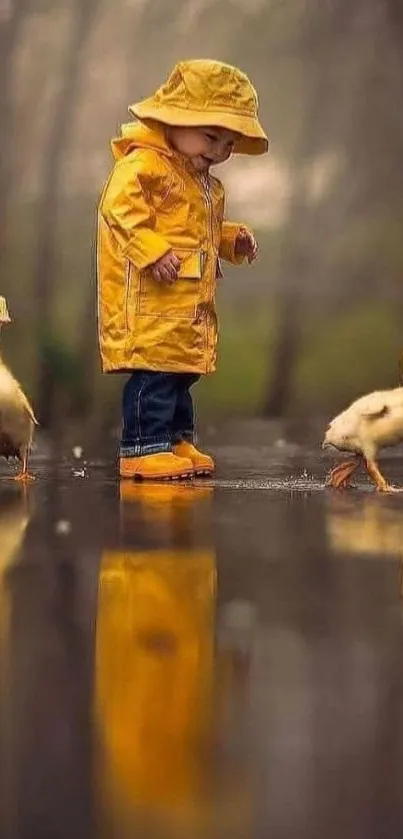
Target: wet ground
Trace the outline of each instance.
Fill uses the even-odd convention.
[[[31,466],[38,479],[26,492],[9,480],[0,480],[0,631],[1,701],[0,839],[162,838],[238,839],[397,839],[403,832],[403,605],[400,567],[403,556],[403,497],[377,497],[363,475],[354,490],[340,494],[323,488],[326,465],[315,449],[281,439],[265,447],[256,429],[253,445],[228,439],[226,447],[213,441],[220,467],[215,481],[188,485],[117,485],[111,463],[69,456],[57,463],[38,456]],[[396,458],[384,462],[387,476],[403,482],[403,460]]]

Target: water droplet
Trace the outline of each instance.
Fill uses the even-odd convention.
[[[63,535],[61,536],[69,535],[71,531],[72,527],[70,522],[66,520],[60,520],[56,523],[55,528],[55,533],[58,535]]]

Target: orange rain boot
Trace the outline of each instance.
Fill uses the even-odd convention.
[[[119,462],[119,470],[121,478],[145,480],[161,480],[168,479],[175,480],[181,478],[190,478],[194,476],[194,471],[192,463],[189,459],[182,457],[178,457],[171,452],[160,452],[154,454],[137,457],[120,457]]]
[[[192,463],[195,475],[202,476],[202,475],[207,476],[213,474],[215,467],[213,459],[209,456],[198,451],[192,443],[182,440],[181,442],[173,446],[173,451],[176,456],[189,459]]]

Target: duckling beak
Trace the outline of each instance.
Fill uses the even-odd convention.
[[[333,452],[337,452],[337,448],[331,443],[325,439],[322,444],[321,448],[325,451],[329,450]]]

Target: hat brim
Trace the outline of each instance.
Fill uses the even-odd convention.
[[[220,111],[212,111],[178,108],[174,106],[157,105],[152,97],[135,104],[129,107],[129,113],[142,121],[152,120],[172,126],[187,127],[210,126],[225,128],[235,132],[240,135],[235,144],[234,149],[235,153],[250,155],[260,155],[267,152],[269,145],[267,136],[256,118],[241,114],[237,114]]]

